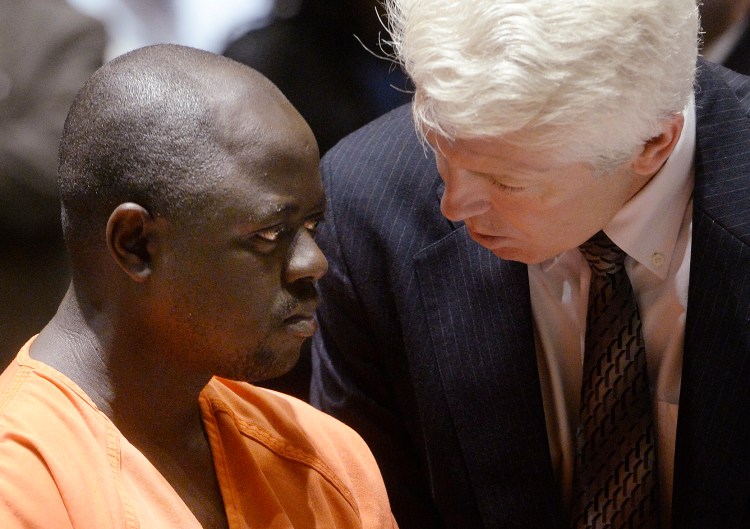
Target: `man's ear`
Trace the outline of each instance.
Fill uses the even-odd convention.
[[[657,136],[647,141],[642,150],[636,157],[633,162],[633,168],[637,174],[645,176],[651,176],[657,172],[664,164],[671,154],[681,135],[684,124],[684,116],[681,114],[676,114],[662,122],[662,132]]]
[[[107,244],[111,255],[120,268],[136,282],[145,282],[151,273],[152,253],[154,249],[153,240],[153,234],[156,221],[144,207],[134,203],[122,203],[110,215],[106,229]]]

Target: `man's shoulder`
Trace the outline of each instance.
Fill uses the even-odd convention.
[[[353,171],[362,172],[381,172],[389,166],[397,163],[404,165],[425,157],[428,150],[419,140],[411,115],[411,104],[406,104],[389,112],[348,135],[326,153],[322,161],[324,173]],[[417,155],[417,160],[410,159]]]
[[[387,496],[377,464],[368,447],[356,432],[336,419],[291,396],[240,382],[214,378],[200,396],[204,420],[213,421],[224,447],[222,464],[228,468],[242,469],[243,480],[253,472],[261,472],[266,485],[283,496],[279,502],[299,501],[295,497],[304,497],[306,501],[325,501],[334,511],[336,505],[348,505],[363,527],[390,527],[393,523]]]
[[[52,410],[45,405],[45,401],[53,398],[45,381],[36,376],[30,368],[18,365],[15,359],[0,376],[0,527],[67,527],[69,519],[61,494],[62,487],[57,478],[65,474],[72,475],[77,468],[70,463],[85,455],[86,446],[77,446],[64,427],[66,417],[59,408]],[[58,470],[67,465],[72,465],[61,475]],[[76,492],[84,492],[82,485]]]
[[[329,152],[343,150],[366,143],[376,145],[381,142],[386,143],[392,142],[393,138],[416,137],[410,103],[406,103],[384,114],[351,133],[338,142]]]
[[[366,443],[353,429],[331,416],[294,397],[271,390],[236,381],[214,378],[200,396],[204,420],[213,421],[219,433],[219,437],[235,446],[245,446],[245,454],[236,451],[230,456],[236,462],[246,461],[246,457],[287,469],[295,473],[313,473],[325,480],[337,482],[336,488],[345,495],[359,486],[351,480],[360,477],[374,486],[383,487],[377,465]]]
[[[224,413],[228,415],[242,434],[263,442],[268,441],[274,446],[281,442],[317,449],[321,437],[325,437],[328,441],[350,441],[358,436],[354,431],[343,423],[296,397],[246,383],[214,377],[202,394],[203,402],[211,407],[211,411],[214,415]]]
[[[19,519],[34,527],[65,527],[70,521],[68,509],[72,509],[79,514],[92,512],[85,508],[78,509],[87,501],[92,501],[91,487],[99,487],[99,492],[107,490],[112,481],[111,475],[105,473],[115,452],[108,442],[112,440],[115,429],[85,396],[59,373],[47,366],[26,357],[15,360],[0,376],[0,503],[0,526],[16,527]],[[63,501],[64,495],[72,499],[67,503]]]
[[[731,234],[747,246],[750,235],[750,195],[747,191],[747,184],[750,174],[747,169],[750,163],[750,78],[716,64],[700,60],[698,67],[698,80],[696,92],[696,153],[695,182],[693,207],[695,214],[704,215],[723,233]],[[712,247],[717,243],[714,232],[693,223],[693,256],[697,245],[710,243]]]
[[[49,429],[49,420],[56,418],[64,418],[69,409],[84,409],[93,406],[84,396],[78,394],[79,388],[74,389],[67,384],[74,384],[50,367],[26,358],[29,363],[15,359],[0,375],[0,431],[7,432],[10,421],[15,426],[28,430],[41,426],[41,430]],[[19,417],[24,420],[15,423]]]
[[[326,154],[321,163],[321,172],[333,215],[344,219],[353,216],[369,218],[387,218],[419,215],[422,208],[428,206],[430,219],[434,216],[433,205],[437,204],[440,179],[432,153],[427,146],[422,144],[415,130],[409,104],[394,110],[349,135]]]
[[[697,87],[697,99],[699,113],[707,105],[708,101],[715,97],[715,94],[721,94],[728,90],[732,95],[746,111],[750,109],[750,77],[742,74],[718,64],[703,60],[699,60],[697,68],[697,77],[696,81]]]
[[[84,460],[105,454],[107,437],[114,427],[80,387],[61,373],[49,366],[28,357],[22,351],[0,376],[0,452],[4,454],[13,453],[28,453],[39,461],[59,459],[64,453],[68,459],[74,454]]]

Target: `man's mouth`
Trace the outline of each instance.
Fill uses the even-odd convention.
[[[283,321],[284,326],[289,333],[299,338],[307,338],[311,336],[316,332],[318,325],[315,319],[314,314],[318,304],[317,299],[312,299],[307,301],[298,303],[289,316],[286,317]]]
[[[307,338],[312,336],[316,331],[318,327],[316,320],[311,316],[295,316],[286,319],[284,322],[288,331],[293,335],[300,338]]]
[[[504,246],[509,239],[508,237],[484,234],[476,232],[467,227],[468,234],[476,242],[487,249],[492,250]]]

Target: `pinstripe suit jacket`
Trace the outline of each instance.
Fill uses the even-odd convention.
[[[462,224],[449,223],[438,211],[442,187],[431,153],[426,153],[415,137],[408,107],[402,107],[346,138],[323,159],[322,171],[331,206],[318,238],[330,261],[330,272],[320,283],[323,301],[319,314],[321,329],[313,344],[312,402],[352,425],[362,433],[378,457],[401,528],[564,528],[551,466],[537,369],[526,265],[501,260],[469,239]],[[750,79],[701,61],[697,89],[697,143],[692,255],[676,454],[673,515],[675,528],[700,529],[750,527],[750,119]]]

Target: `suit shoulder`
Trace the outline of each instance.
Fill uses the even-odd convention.
[[[397,197],[415,196],[420,193],[424,196],[432,196],[430,189],[435,187],[439,181],[434,159],[428,147],[419,141],[411,116],[410,105],[404,105],[384,115],[343,139],[323,157],[321,164],[322,177],[330,200],[336,203],[358,202],[361,207],[363,201],[383,207],[382,200],[393,200]]]
[[[700,101],[702,93],[729,88],[735,97],[746,112],[750,111],[750,77],[737,72],[721,65],[702,60],[698,62],[697,77],[697,88]]]
[[[387,160],[401,156],[405,153],[409,153],[417,151],[421,154],[425,154],[425,148],[418,139],[411,116],[411,105],[407,104],[397,108],[376,119],[345,137],[323,156],[323,162],[333,165],[350,164],[357,161],[361,162],[374,159]]]

